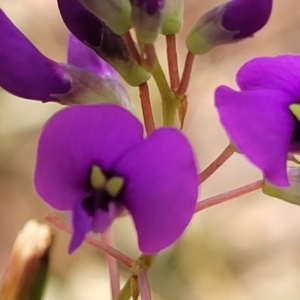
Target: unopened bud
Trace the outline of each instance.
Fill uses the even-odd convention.
[[[124,79],[127,83],[133,86],[137,86],[145,82],[150,79],[150,74],[141,67],[138,64],[131,55],[128,49],[125,41],[123,37],[113,32],[103,21],[99,19],[89,11],[77,0],[58,0],[59,8],[64,21],[69,30],[83,43],[95,51],[98,55],[115,69]],[[70,9],[70,5],[72,5],[72,9]]]
[[[203,54],[222,44],[228,44],[237,42],[245,38],[253,36],[253,34],[262,28],[267,22],[270,16],[272,8],[272,0],[233,0],[214,8],[202,16],[197,22],[188,35],[186,41],[187,48],[194,54],[197,55]]]
[[[61,64],[61,65],[69,76],[71,84],[71,89],[67,93],[63,94],[51,94],[51,97],[58,100],[62,104],[68,105],[77,104],[86,104],[109,103],[116,104],[121,106],[129,110],[134,110],[133,106],[127,93],[125,89],[121,83],[115,78],[107,76],[103,78],[90,71],[86,69],[76,67],[71,65],[65,64]]]
[[[103,20],[111,30],[117,34],[123,34],[127,32],[131,29],[131,4],[129,0],[100,0],[102,1],[96,0],[79,0],[83,6],[96,16]]]
[[[164,17],[162,25],[161,32],[164,35],[168,35],[175,34],[179,32],[182,26],[183,19],[184,5],[184,1],[182,0],[165,0],[165,10]]]
[[[151,44],[155,41],[157,37],[160,32],[163,19],[164,10],[165,2],[164,0],[154,0],[150,1],[148,0],[132,0],[132,6],[133,4],[132,13],[133,23],[136,31],[136,35],[139,42],[143,44]]]

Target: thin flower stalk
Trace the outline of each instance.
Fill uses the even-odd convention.
[[[146,131],[148,135],[153,131],[155,130],[155,126],[153,114],[152,110],[150,97],[148,84],[146,83],[142,83],[144,84],[139,85],[139,93],[141,101],[142,110],[145,126]]]
[[[198,202],[196,205],[195,209],[195,213],[224,202],[241,196],[249,193],[262,188],[264,183],[264,181],[263,180],[259,180],[254,182],[236,189],[214,196]]]
[[[204,182],[207,179],[216,171],[233,155],[234,151],[233,145],[229,144],[215,160],[203,171],[199,174],[199,184]]]
[[[147,47],[147,64],[146,68],[150,68],[148,70],[152,75],[160,94],[162,102],[163,120],[163,124],[166,126],[174,126],[175,122],[175,117],[176,113],[179,103],[179,101],[174,92],[171,90],[163,70],[160,64],[156,55],[154,47]],[[151,60],[151,64],[149,64],[149,60]]]
[[[167,54],[168,66],[169,70],[170,86],[173,91],[175,91],[178,89],[180,81],[179,75],[178,64],[177,51],[176,42],[176,38],[175,34],[171,34],[173,35],[168,35],[166,36]]]
[[[128,31],[124,36],[128,49],[132,56],[140,66],[141,63],[141,57],[139,52],[138,51],[134,41],[130,32]]]
[[[134,264],[134,260],[109,245],[90,236],[86,236],[85,241],[86,242],[92,245],[101,251],[113,257],[128,268],[132,268]],[[46,215],[44,219],[49,223],[61,230],[70,234],[72,234],[72,227],[66,222],[60,218],[49,213],[49,214]]]
[[[120,273],[118,267],[116,258],[106,253],[105,252],[105,257],[109,271],[110,280],[111,288],[111,292],[112,298],[113,300],[117,300],[117,298],[120,292]],[[110,246],[114,245],[113,244],[113,240],[111,234],[111,230],[109,227],[101,236],[103,242]]]
[[[187,90],[189,82],[190,82],[191,74],[195,56],[192,52],[188,51],[185,62],[184,69],[183,73],[181,78],[179,87],[177,91],[177,96],[180,98],[182,98],[185,94]]]
[[[141,270],[138,274],[139,289],[140,289],[141,300],[151,300],[151,292],[148,278],[147,273],[145,270]]]

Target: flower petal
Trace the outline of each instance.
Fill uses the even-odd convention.
[[[286,171],[286,163],[288,155],[289,147],[296,125],[296,121],[289,109],[289,105],[293,100],[286,94],[279,91],[265,90],[260,90],[237,92],[225,86],[220,86],[215,93],[215,101],[219,114],[221,122],[230,138],[237,148],[255,165],[262,170],[266,179],[273,184],[279,186],[289,186]]]
[[[97,105],[75,106],[69,107],[55,114],[46,125],[42,133],[39,141],[37,159],[35,174],[35,186],[40,196],[49,204],[55,208],[62,210],[69,210],[73,208],[75,202],[79,199],[83,200],[86,195],[86,187],[92,165],[98,165],[104,171],[109,171],[116,160],[126,151],[143,140],[143,128],[141,123],[132,114],[120,107],[113,105],[104,104],[102,105]]]
[[[68,76],[58,64],[43,56],[25,36],[18,30],[0,8],[0,60],[1,64],[0,71],[0,87],[17,96],[29,99],[47,101],[51,99],[50,94],[57,94],[66,93],[70,88],[70,81]]]
[[[227,30],[238,31],[238,33],[233,38],[240,39],[248,37],[252,35],[263,27],[267,22],[270,16],[272,8],[272,0],[233,0],[225,4],[226,8],[222,19],[222,24]]]
[[[108,228],[115,218],[119,216],[122,212],[123,211],[123,207],[113,202],[109,203],[109,209],[108,211],[104,211],[100,209],[98,209],[93,217],[92,223],[91,226],[91,230],[98,233],[102,233]]]
[[[89,230],[90,226],[90,218],[83,208],[81,204],[81,202],[77,202],[74,207],[72,214],[72,218],[73,230],[74,230],[71,241],[69,247],[69,252],[70,254],[76,250],[82,243],[85,237],[85,236]]]
[[[242,66],[239,71],[236,79],[239,86],[242,90],[267,89],[278,90],[289,94],[296,99],[300,99],[300,56],[292,55],[281,55],[283,56],[271,57],[262,57],[251,60]]]
[[[71,33],[69,38],[68,53],[68,63],[77,67],[83,68],[95,73],[102,77],[108,76],[109,77],[118,78],[116,71],[107,63],[102,59],[91,49],[86,46],[80,41]]]
[[[97,46],[100,44],[101,38],[102,21],[100,20],[93,14],[84,8],[81,3],[77,0],[57,0],[59,9],[64,22],[68,28],[80,41],[89,43],[90,45]]]
[[[126,179],[124,193],[124,204],[132,215],[138,235],[140,249],[145,253],[155,253],[169,246],[179,238],[192,218],[198,193],[198,182],[197,169],[191,147],[185,137],[177,130],[170,128],[164,128],[156,131],[146,140],[126,153],[117,163],[115,168],[115,172]]]

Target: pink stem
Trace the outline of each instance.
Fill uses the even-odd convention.
[[[238,197],[251,192],[259,189],[263,187],[264,182],[263,180],[259,180],[252,183],[236,189],[230,191],[225,193],[220,194],[198,202],[196,205],[195,212],[193,213],[196,213],[210,207],[224,202]]]
[[[230,143],[217,158],[205,169],[199,175],[199,184],[202,183],[214,173],[220,167],[233,155],[234,151],[234,149]]]
[[[106,253],[105,252],[105,256],[109,271],[110,281],[111,285],[111,289],[112,299],[116,300],[120,292],[120,275],[118,267],[116,258]],[[101,236],[104,243],[110,246],[114,245],[113,244],[113,241],[110,228],[108,228]]]
[[[148,278],[147,273],[145,270],[141,270],[138,274],[139,289],[140,289],[141,300],[151,300],[151,292]]]
[[[129,268],[132,268],[134,264],[134,260],[127,256],[121,252],[110,246],[88,235],[84,238],[86,242],[92,245],[101,251],[110,255]],[[60,218],[56,216],[51,214],[47,214],[44,219],[49,223],[53,225],[59,229],[70,234],[72,234],[73,230],[71,226],[66,222]]]

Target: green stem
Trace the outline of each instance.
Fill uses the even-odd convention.
[[[150,71],[155,81],[162,99],[163,117],[163,124],[167,126],[174,126],[175,122],[175,118],[179,101],[175,94],[174,93],[170,88],[168,82],[159,62],[157,58],[155,58],[155,60],[151,70]]]
[[[143,270],[147,271],[153,264],[157,256],[157,254],[150,255],[144,254],[142,254],[136,261],[133,267],[132,268],[134,274],[137,274],[141,271],[139,270]]]
[[[163,124],[166,126],[174,126],[175,122],[175,118],[178,106],[179,106],[179,99],[171,89],[168,82],[166,77],[157,57],[154,46],[152,45],[147,45],[144,47],[144,51],[147,57],[144,63],[144,67],[147,71],[151,73],[155,82],[157,86],[162,100],[163,118]]]
[[[121,290],[117,298],[117,300],[129,300],[131,297],[131,276],[126,282],[124,286]]]

